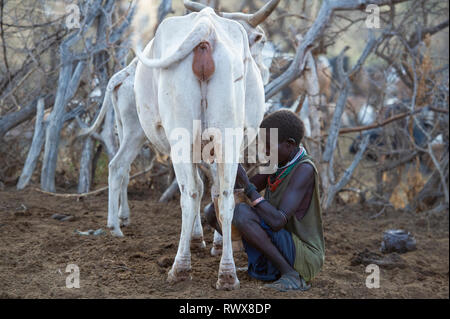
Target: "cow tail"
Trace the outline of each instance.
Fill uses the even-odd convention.
[[[90,135],[98,129],[102,123],[105,116],[107,112],[111,105],[111,93],[113,92],[107,89],[105,93],[104,99],[99,113],[93,125],[89,127],[83,128],[79,131],[75,138],[79,138],[86,135]]]
[[[206,20],[202,19],[193,27],[192,31],[186,36],[186,37],[178,48],[174,52],[174,53],[167,57],[162,59],[151,59],[145,56],[139,43],[137,46],[135,51],[137,56],[142,63],[146,66],[150,68],[167,68],[173,64],[179,62],[185,58],[203,41],[209,38],[210,34],[212,30],[210,22]]]

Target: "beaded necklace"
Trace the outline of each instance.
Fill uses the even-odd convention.
[[[300,147],[300,150],[290,162],[284,166],[280,168],[278,168],[277,172],[273,175],[272,176],[268,176],[268,180],[267,180],[269,188],[271,192],[274,192],[284,179],[300,161],[306,153],[305,149],[302,147]],[[271,182],[271,177],[275,177],[275,181]]]

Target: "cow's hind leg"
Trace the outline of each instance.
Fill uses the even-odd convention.
[[[120,203],[119,212],[120,226],[128,226],[130,223],[130,208],[129,210],[127,191],[129,183],[129,168],[128,171],[125,175],[121,186]],[[141,150],[146,138],[145,134],[142,130],[138,133],[136,128],[133,133],[133,137],[129,139],[128,143],[132,144],[134,146],[140,143],[137,149],[139,151]],[[127,167],[129,167],[136,157],[138,153],[136,153],[131,161]]]
[[[122,179],[121,190],[119,208],[119,215],[120,225],[123,226],[128,226],[130,222],[130,211],[128,203],[127,190],[129,182],[129,170],[125,175],[123,181]]]
[[[234,186],[234,182],[236,177],[237,167],[237,163],[218,163],[218,174],[220,190],[218,202],[219,210],[219,217],[221,220],[222,227],[223,245],[222,257],[220,262],[218,278],[216,285],[216,289],[227,290],[237,289],[241,286],[237,277],[233,255],[231,236],[231,225],[233,217],[234,205],[234,194],[233,190]]]
[[[119,150],[109,164],[109,176],[108,181],[109,185],[108,214],[108,221],[107,225],[111,230],[112,235],[122,237],[123,234],[120,228],[119,219],[119,197],[121,202],[122,207],[127,200],[127,196],[123,196],[124,191],[126,193],[129,177],[129,173],[130,165],[136,157],[144,141],[145,136],[142,131],[131,134],[125,134],[120,146]],[[122,215],[126,212],[122,208]]]
[[[203,184],[195,165],[191,163],[176,163],[174,166],[175,173],[181,193],[180,202],[182,214],[182,227],[177,254],[171,269],[168,274],[168,281],[172,283],[191,279],[190,270],[191,272],[191,258],[190,245],[195,219],[200,214],[200,202],[203,191]]]
[[[196,216],[195,218],[193,231],[191,239],[191,249],[200,250],[202,250],[206,248],[206,244],[204,240],[203,234],[203,230],[201,222],[201,218],[200,211],[199,211]],[[201,193],[200,198],[203,197]]]
[[[201,216],[200,209],[199,209],[196,215],[194,223],[192,235],[191,240],[191,249],[201,251],[205,249],[206,248],[206,244],[204,240],[203,234],[203,230],[201,222]],[[201,186],[199,190],[200,192],[199,200],[201,203],[201,199],[203,196],[203,183],[200,183]],[[198,173],[199,166],[196,167]]]
[[[211,188],[211,199],[212,203],[214,203],[216,198],[218,198],[220,189],[219,186],[219,181],[217,169],[217,163],[214,163],[209,166],[211,174],[213,178],[212,182],[213,184]],[[221,234],[216,230],[214,232],[213,242],[213,246],[211,249],[210,254],[213,256],[217,256],[222,255],[223,239]]]
[[[214,233],[213,243],[213,247],[211,249],[210,254],[213,256],[218,256],[222,254],[223,248],[222,250],[223,244],[223,239],[221,235],[218,231],[215,230]]]
[[[192,250],[196,250],[201,251],[206,248],[206,244],[204,240],[203,234],[203,230],[201,222],[201,218],[200,209],[199,209],[197,214],[196,215],[194,223],[190,246]],[[203,195],[203,183],[200,183],[201,187],[199,189],[199,200],[201,203],[201,199]]]

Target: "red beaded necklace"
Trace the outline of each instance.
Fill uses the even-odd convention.
[[[302,157],[306,154],[306,151],[302,148],[301,148],[294,158],[291,163],[284,167],[282,171],[278,172],[275,173],[275,178],[274,182],[271,182],[271,177],[274,175],[268,177],[267,181],[270,191],[273,193],[285,178],[291,171],[299,162]]]

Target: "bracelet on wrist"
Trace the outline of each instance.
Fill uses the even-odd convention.
[[[254,200],[251,204],[252,207],[254,207],[263,201],[265,201],[265,198],[261,196],[261,197],[258,198]]]

